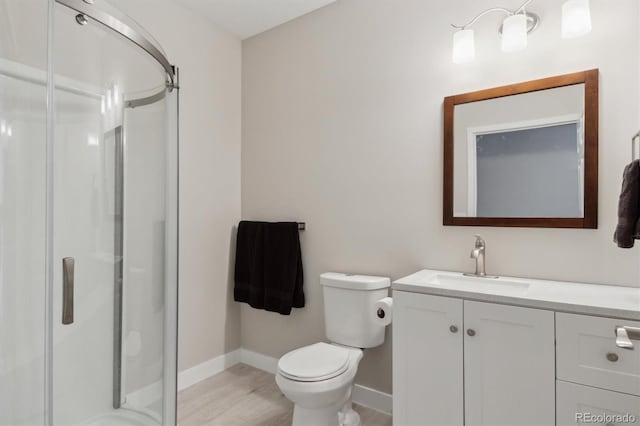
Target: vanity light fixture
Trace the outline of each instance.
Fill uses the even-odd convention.
[[[562,7],[562,38],[566,39],[579,37],[588,34],[592,28],[589,0],[567,0]]]
[[[501,47],[503,52],[514,52],[522,50],[526,48],[527,44],[528,22],[527,15],[523,14],[515,14],[508,17],[503,21],[502,28],[502,38]]]
[[[473,30],[469,28],[474,25],[480,18],[490,13],[499,12],[507,15],[499,29],[502,36],[502,50],[506,52],[514,52],[526,48],[527,44],[527,35],[538,27],[540,19],[536,14],[525,11],[525,7],[534,0],[526,0],[520,7],[515,10],[511,10],[499,7],[491,8],[484,11],[475,16],[471,21],[464,25],[451,25],[459,31],[454,32],[453,62],[459,64],[469,62],[473,60],[475,56],[475,47],[473,41]]]
[[[470,62],[475,59],[474,32],[471,28],[478,20],[489,13],[498,12],[507,15],[499,29],[501,36],[501,49],[505,52],[516,52],[527,48],[528,35],[539,26],[540,19],[537,14],[524,10],[534,0],[526,0],[521,6],[514,10],[497,7],[484,10],[467,23],[463,25],[451,25],[457,30],[453,37],[453,50],[452,59],[454,63],[459,64]],[[567,0],[562,7],[562,38],[569,38],[578,37],[591,32],[591,17],[589,5],[589,0]]]
[[[471,29],[462,29],[455,32],[453,38],[453,62],[459,64],[470,62],[475,59],[475,50],[474,31]]]

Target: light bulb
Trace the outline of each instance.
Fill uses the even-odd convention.
[[[0,123],[0,134],[5,135],[7,131],[7,126],[5,122],[3,121],[1,122]]]
[[[562,7],[562,38],[573,38],[582,36],[588,34],[592,28],[589,0],[567,0]]]
[[[12,132],[12,128],[13,127],[9,126],[7,128],[7,136],[11,137],[13,133]]]
[[[503,21],[502,32],[502,41],[501,46],[503,52],[514,52],[522,50],[527,47],[527,16],[524,14],[516,14],[508,17]]]
[[[473,61],[475,58],[475,51],[474,32],[470,29],[463,29],[454,33],[453,38],[453,52],[452,59],[454,63],[461,64]]]

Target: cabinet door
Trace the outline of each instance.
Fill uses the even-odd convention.
[[[397,426],[452,425],[459,426],[463,425],[463,375],[462,300],[397,291],[394,291],[393,350],[393,423]]]
[[[636,424],[640,419],[640,397],[566,382],[557,381],[557,426],[570,426],[590,424],[610,426],[628,424]]]
[[[528,425],[553,425],[555,421],[555,389],[554,312],[478,302],[464,301],[465,337],[464,362],[465,396],[465,425],[507,426]]]

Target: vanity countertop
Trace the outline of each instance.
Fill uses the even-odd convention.
[[[500,277],[496,279],[471,277],[465,276],[461,273],[425,269],[394,281],[392,286],[393,290],[427,294],[514,305],[572,313],[629,319],[640,320],[640,288],[531,279],[506,277]]]

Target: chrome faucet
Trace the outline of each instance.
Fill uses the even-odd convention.
[[[463,275],[469,276],[487,278],[499,278],[495,276],[488,276],[485,271],[485,257],[486,245],[484,239],[479,235],[475,235],[476,239],[475,244],[475,248],[471,251],[470,256],[471,259],[475,259],[476,263],[475,269],[475,273],[466,273]]]

